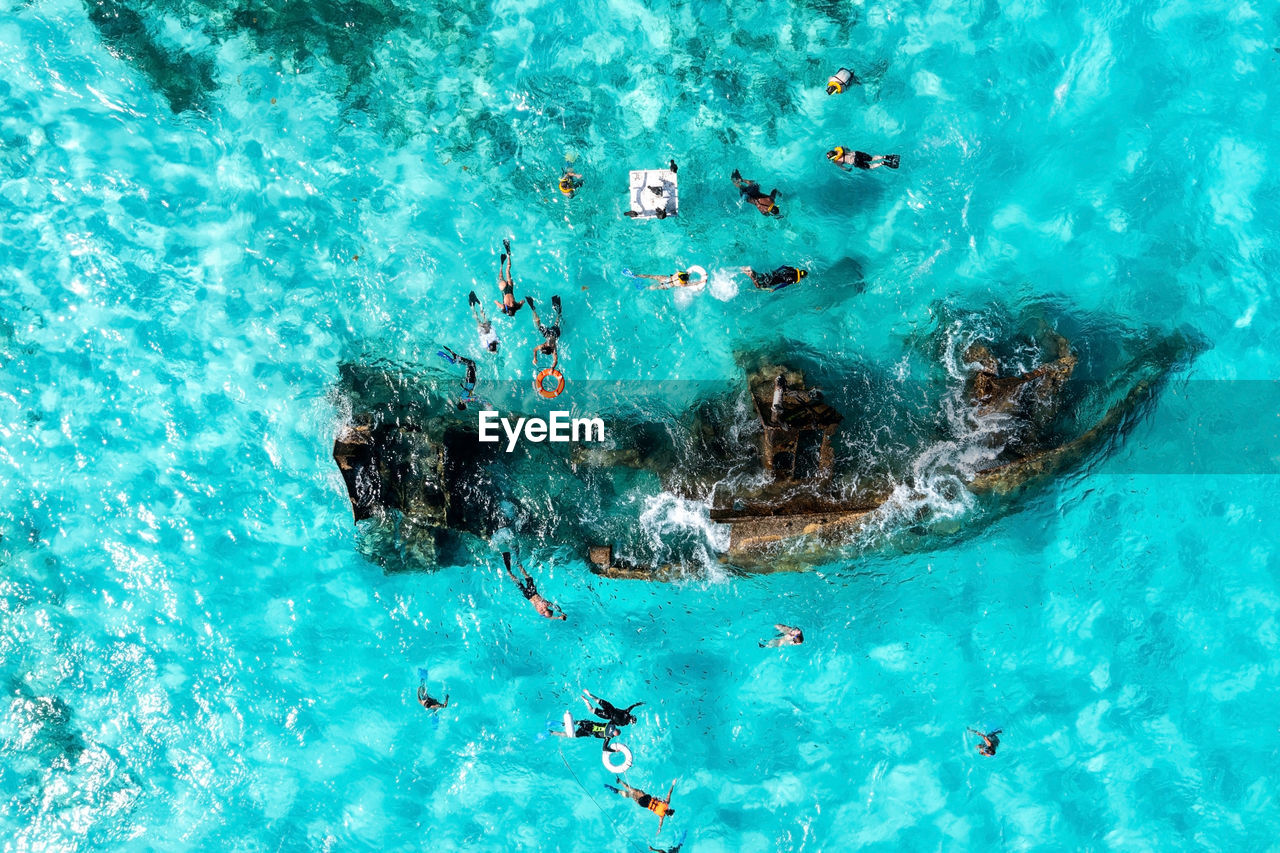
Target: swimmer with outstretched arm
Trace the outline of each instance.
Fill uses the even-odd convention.
[[[798,645],[803,643],[803,631],[799,628],[785,625],[779,623],[774,626],[779,634],[767,642],[761,642],[757,644],[762,648],[771,647],[779,647],[789,645]]]
[[[465,393],[462,399],[458,401],[457,406],[458,410],[465,410],[468,403],[479,404],[485,404],[485,401],[475,395],[475,390],[477,379],[475,362],[468,358],[457,354],[446,346],[436,354],[451,364],[462,363],[466,369],[465,379],[459,384]]]
[[[552,369],[558,368],[558,340],[560,336],[561,312],[561,304],[559,295],[553,295],[552,302],[555,318],[552,326],[544,326],[538,314],[532,297],[526,297],[526,301],[531,309],[533,322],[537,330],[543,336],[544,341],[533,348],[533,364],[537,368],[539,355],[552,356]]]
[[[449,701],[449,696],[447,693],[443,703],[429,696],[425,684],[420,684],[417,693],[419,703],[428,711],[435,712],[441,709],[448,707]]]
[[[834,164],[845,171],[850,171],[854,168],[868,170],[884,167],[899,169],[900,155],[871,155],[864,152],[852,150],[842,146],[838,146],[827,152],[826,157]]]
[[[999,743],[999,739],[998,735],[1002,733],[1001,728],[988,733],[984,733],[972,728],[968,728],[967,731],[977,735],[982,739],[982,743],[976,745],[977,752],[985,756],[995,756]]]
[[[807,276],[807,271],[802,269],[790,266],[781,266],[768,273],[758,273],[749,267],[742,267],[741,271],[749,277],[757,289],[766,290],[774,292],[798,282]]]
[[[651,279],[660,283],[648,287],[647,290],[659,290],[684,287],[703,283],[702,281],[692,282],[688,271],[680,270],[671,275],[638,274],[624,269],[624,274],[636,279]]]
[[[500,255],[500,261],[498,279],[498,285],[502,296],[502,300],[495,300],[495,304],[508,316],[514,316],[519,309],[524,305],[525,300],[514,300],[514,284],[511,273],[511,251],[509,241],[505,239],[503,241],[504,253]]]
[[[640,806],[653,812],[659,816],[659,833],[666,816],[673,815],[675,810],[669,805],[675,783],[673,782],[665,799],[657,798],[631,786],[620,778],[616,776],[616,782],[622,787],[620,788],[605,784],[605,788],[615,793],[633,800]]]
[[[582,700],[593,714],[615,725],[620,727],[636,723],[636,717],[631,713],[634,708],[645,703],[637,702],[624,709],[618,708],[606,700],[600,699],[584,689]]]
[[[758,182],[742,178],[739,170],[735,169],[731,176],[734,184],[739,190],[742,197],[757,208],[764,216],[780,216],[781,212],[776,202],[779,191],[775,188],[767,195],[762,192]]]
[[[506,572],[516,583],[525,598],[531,602],[539,614],[546,618],[564,620],[568,618],[558,606],[550,602],[538,593],[535,581],[517,560],[518,565],[524,577],[523,581],[516,577],[512,569],[510,552],[503,552],[502,556]]]
[[[477,331],[481,344],[488,352],[496,354],[499,349],[499,341],[497,336],[479,298],[473,290],[469,294],[469,302],[470,308],[477,325]]]

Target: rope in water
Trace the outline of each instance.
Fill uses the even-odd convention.
[[[614,829],[617,836],[621,839],[625,839],[625,835],[619,828],[613,819],[595,799],[581,781],[563,754],[561,746],[557,743],[557,750],[564,764],[582,790],[597,807],[610,823]]]

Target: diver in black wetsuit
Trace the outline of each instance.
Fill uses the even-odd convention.
[[[609,742],[620,733],[618,727],[610,722],[603,722],[587,719],[576,721],[574,732],[571,736],[563,730],[563,726],[558,722],[554,722],[549,725],[550,732],[553,736],[578,738],[583,737],[595,737],[603,740],[602,749],[610,752]]]
[[[769,273],[758,273],[749,267],[741,267],[742,272],[750,278],[757,289],[776,291],[798,282],[807,276],[808,271],[790,266],[781,266]]]
[[[899,155],[872,155],[859,151],[854,151],[842,146],[838,146],[825,154],[829,160],[843,170],[849,171],[853,168],[868,170],[883,167],[898,169],[900,160]]]
[[[619,727],[629,725],[636,722],[636,717],[630,712],[636,707],[645,703],[639,701],[624,709],[619,709],[606,700],[600,699],[584,689],[584,695],[583,700],[591,712],[597,716]],[[597,703],[593,707],[592,702]]]

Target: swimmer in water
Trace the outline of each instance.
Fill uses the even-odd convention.
[[[501,301],[495,299],[495,304],[508,316],[514,316],[519,309],[524,305],[524,300],[514,300],[514,284],[511,274],[511,253],[509,241],[504,238],[503,245],[505,251],[500,257],[498,284],[502,297]]]
[[[583,186],[583,179],[581,175],[573,171],[567,162],[563,173],[558,182],[558,190],[567,198],[573,198],[577,190]]]
[[[441,709],[448,707],[449,701],[449,696],[447,693],[443,703],[429,696],[427,690],[425,683],[420,683],[417,693],[417,697],[420,704],[427,710],[433,713]]]
[[[768,290],[772,292],[782,289],[807,277],[808,271],[790,266],[781,266],[769,273],[757,273],[749,267],[742,267],[741,271],[749,277],[757,289]]]
[[[771,647],[778,647],[790,645],[799,645],[803,643],[803,631],[799,628],[793,627],[782,624],[775,624],[775,629],[779,632],[777,636],[767,642],[759,642],[760,648]]]
[[[451,364],[462,363],[466,369],[465,379],[459,384],[465,393],[461,400],[457,404],[458,410],[465,410],[468,403],[481,404],[486,402],[475,395],[476,378],[476,365],[471,359],[457,354],[446,346],[436,354]]]
[[[539,614],[546,618],[564,620],[568,618],[558,606],[549,602],[538,593],[535,581],[518,561],[517,563],[524,577],[523,581],[516,577],[512,569],[510,552],[503,552],[502,557],[506,571],[518,587],[526,599],[530,601]]]
[[[775,201],[779,191],[775,188],[767,195],[761,191],[759,183],[749,179],[743,179],[739,171],[735,169],[731,176],[734,184],[739,190],[742,197],[757,208],[764,216],[780,216],[781,212]]]
[[[488,352],[496,354],[499,349],[499,341],[496,334],[493,330],[491,321],[487,317],[481,302],[475,292],[471,291],[469,295],[469,302],[472,313],[477,325],[477,330],[481,344]]]
[[[983,742],[976,745],[977,752],[985,756],[995,756],[999,741],[998,735],[1002,733],[1002,729],[998,729],[989,733],[984,733],[970,727],[967,731],[979,736]]]
[[[576,721],[573,735],[565,732],[562,723],[555,721],[549,724],[549,731],[553,736],[578,738],[583,737],[595,737],[603,740],[602,749],[606,751],[612,751],[609,746],[610,741],[620,733],[618,727],[611,723],[609,723],[586,719]]]
[[[649,287],[648,290],[657,290],[686,287],[696,283],[691,281],[689,272],[681,270],[669,276],[630,273],[631,277],[655,280],[660,283]],[[703,283],[700,281],[695,284]]]
[[[544,339],[543,343],[535,345],[533,349],[533,364],[537,368],[539,355],[551,356],[553,360],[551,365],[554,370],[558,365],[558,340],[560,335],[561,309],[560,297],[556,294],[552,299],[552,304],[555,315],[554,323],[550,326],[543,325],[537,312],[532,297],[526,297],[526,301],[531,309],[533,322],[535,327]]]
[[[870,170],[884,166],[896,170],[899,166],[899,155],[870,155],[864,152],[851,150],[842,146],[838,146],[825,154],[829,160],[843,170],[850,171],[854,168],[865,170]]]
[[[665,799],[659,799],[629,785],[617,776],[616,781],[622,789],[605,784],[605,788],[615,793],[633,800],[641,807],[650,810],[659,816],[659,833],[666,816],[674,815],[674,809],[670,805],[671,794],[674,788],[674,782]]]
[[[600,699],[584,689],[582,699],[592,713],[601,718],[617,726],[621,727],[635,723],[637,718],[630,712],[635,708],[645,703],[637,702],[624,709],[618,708],[606,700]]]

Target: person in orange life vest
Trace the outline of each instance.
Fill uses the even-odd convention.
[[[605,788],[635,801],[638,805],[653,812],[659,816],[659,833],[666,816],[673,815],[675,810],[670,805],[671,794],[674,788],[674,782],[665,799],[659,799],[629,785],[617,776],[616,780],[622,789],[605,784]]]

